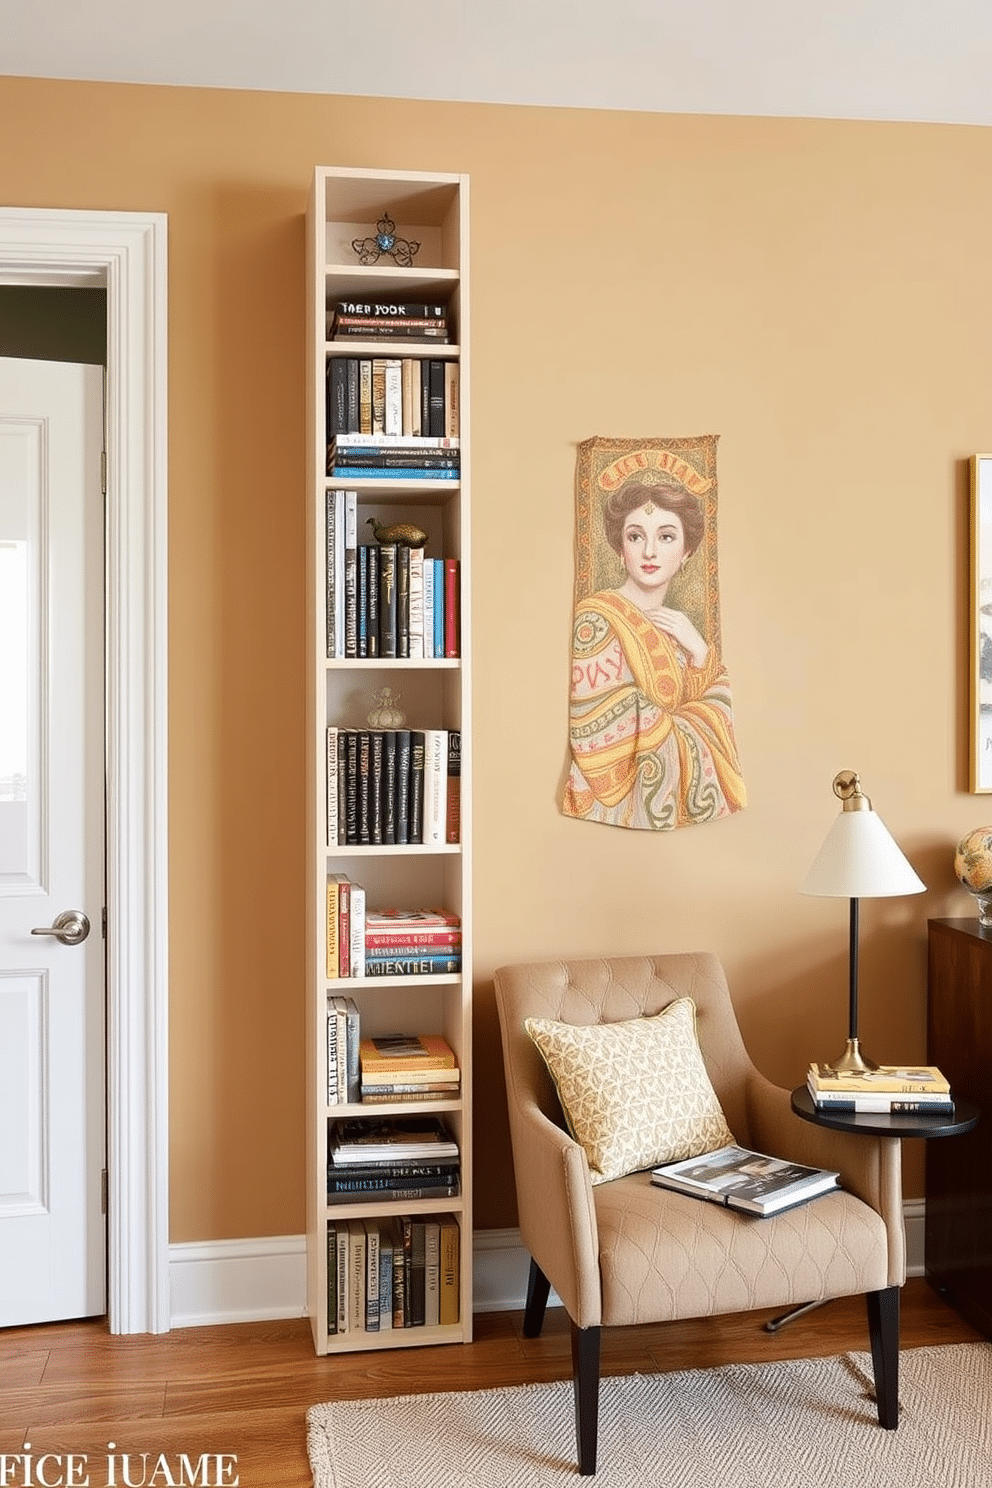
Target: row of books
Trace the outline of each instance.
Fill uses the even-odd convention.
[[[326,732],[326,809],[328,846],[456,845],[460,840],[461,796],[461,730],[451,729],[392,729],[352,728],[330,725]]]
[[[457,440],[421,440],[403,439],[384,443],[382,437],[358,434],[340,434],[328,445],[327,476],[341,480],[436,480],[456,482],[460,479],[461,456]]]
[[[327,1102],[329,1106],[366,1102],[434,1100],[454,1097],[460,1089],[461,1072],[453,1051],[441,1034],[393,1035],[387,1040],[361,1037],[359,1008],[352,997],[335,995],[328,999],[327,1020]],[[394,1052],[402,1044],[402,1053]]]
[[[837,1111],[869,1113],[924,1113],[943,1116],[954,1114],[954,1103],[948,1082],[937,1066],[899,1066],[883,1065],[865,1072],[836,1071],[830,1066],[813,1062],[807,1074],[807,1088],[815,1105]]]
[[[358,490],[335,488],[327,491],[325,568],[326,652],[328,659],[391,658],[418,660],[458,657],[460,648],[460,563],[455,557],[428,557],[423,548],[388,542],[365,544],[358,539]]]
[[[330,1334],[379,1333],[401,1328],[454,1325],[459,1318],[460,1228],[454,1214],[431,1216],[404,1216],[330,1221],[327,1228],[327,1327]]]
[[[370,339],[421,340],[444,344],[450,340],[449,306],[435,301],[382,300],[339,300],[327,313],[326,331],[329,339]]]
[[[337,436],[349,434],[458,438],[460,426],[460,374],[457,360],[395,355],[391,356],[333,356],[328,359],[325,383],[326,399],[326,431],[328,444]]]

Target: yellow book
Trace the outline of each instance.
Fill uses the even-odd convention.
[[[338,919],[339,899],[339,884],[335,878],[329,876],[326,887],[326,970],[325,974],[327,979],[337,979],[339,975],[339,923]]]
[[[831,1066],[819,1062],[810,1065],[807,1083],[812,1094],[819,1090],[869,1094],[930,1095],[948,1095],[950,1090],[949,1083],[936,1066],[911,1065],[901,1066],[880,1065],[876,1070],[859,1073],[834,1072]]]
[[[459,1319],[460,1230],[457,1219],[452,1215],[444,1215],[440,1222],[440,1282],[439,1321],[442,1326],[458,1324]]]
[[[430,1034],[410,1035],[399,1034],[364,1038],[360,1044],[360,1060],[363,1074],[389,1074],[396,1077],[422,1078],[423,1073],[456,1068],[456,1057],[446,1039],[441,1035]]]

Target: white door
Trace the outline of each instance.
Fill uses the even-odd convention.
[[[0,359],[0,1326],[100,1314],[106,1307],[106,1222],[102,1197],[105,1151],[104,936],[103,501],[101,487],[103,369],[72,364]]]

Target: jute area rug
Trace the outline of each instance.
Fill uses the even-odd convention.
[[[853,1488],[992,1488],[992,1344],[975,1343],[905,1350],[900,1359],[900,1427],[891,1433],[878,1427],[873,1398],[870,1356],[860,1353],[645,1376],[602,1379],[597,1482],[600,1488],[803,1488],[807,1485],[849,1485]],[[315,1488],[542,1488],[577,1482],[571,1381],[478,1391],[320,1404],[308,1411],[308,1447]]]

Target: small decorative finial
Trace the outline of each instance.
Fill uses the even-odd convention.
[[[382,254],[392,257],[400,267],[410,267],[420,247],[419,242],[396,236],[395,225],[387,210],[376,224],[377,230],[375,235],[353,240],[352,247],[362,264],[369,265],[374,264]]]

